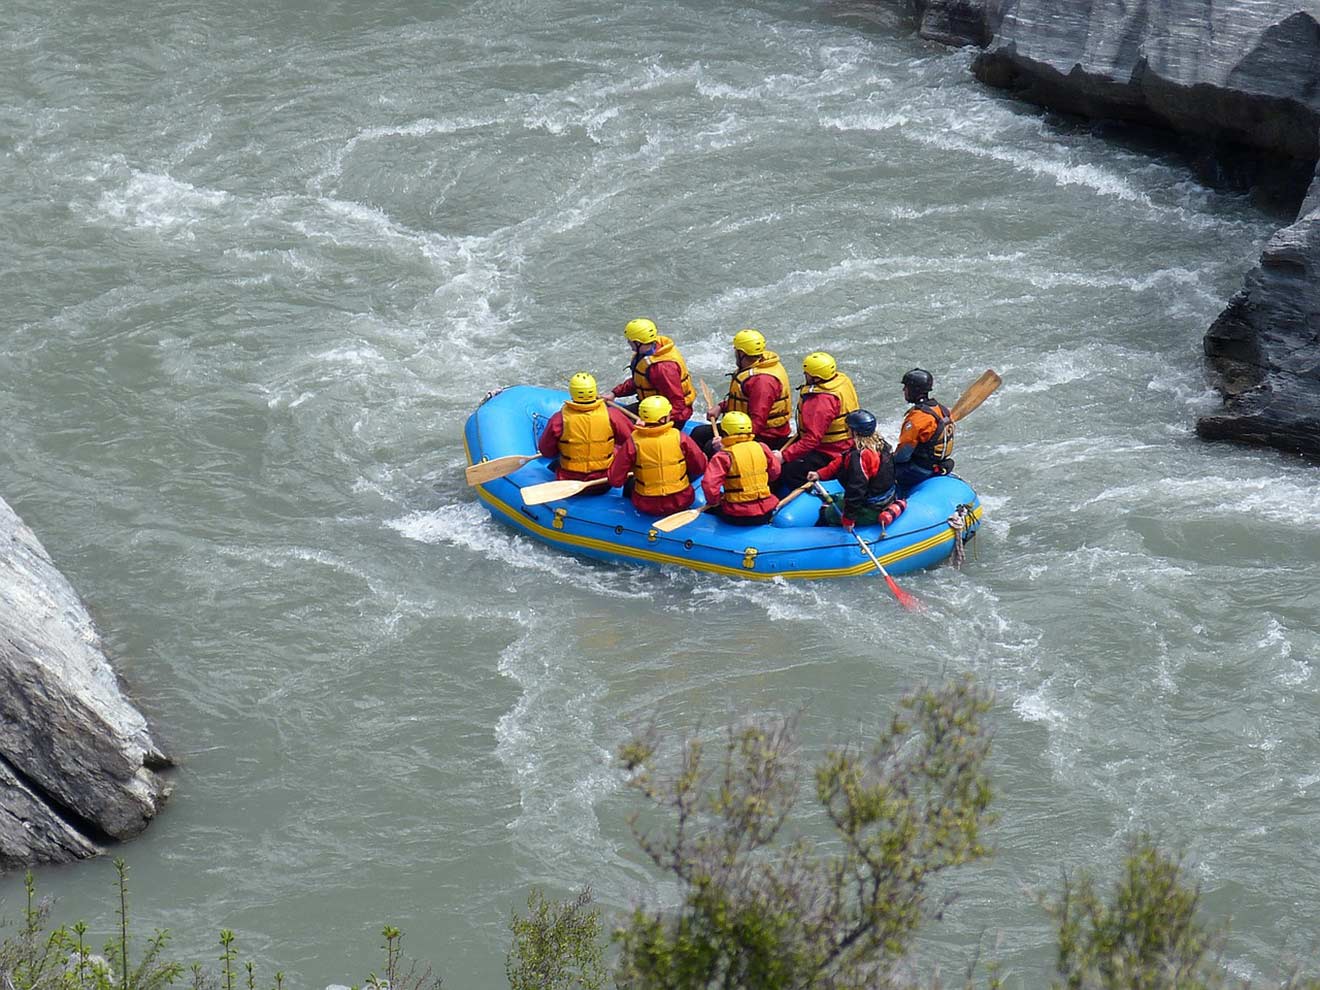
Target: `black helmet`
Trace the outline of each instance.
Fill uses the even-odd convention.
[[[905,390],[916,396],[927,396],[933,387],[933,376],[926,370],[919,368],[915,368],[905,373],[902,378],[901,383]]]
[[[876,418],[868,411],[859,409],[847,414],[845,418],[845,424],[850,431],[859,436],[870,436],[875,433],[877,426]]]

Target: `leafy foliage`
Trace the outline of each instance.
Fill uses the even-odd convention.
[[[1141,834],[1131,841],[1109,901],[1102,898],[1093,875],[1086,872],[1065,879],[1061,896],[1044,902],[1057,927],[1059,986],[1070,990],[1213,990],[1242,984],[1230,978],[1220,959],[1224,931],[1207,929],[1199,918],[1200,890],[1189,881],[1183,861],[1163,853],[1149,835]],[[1282,982],[1285,988],[1319,990],[1320,980],[1302,978],[1294,974]]]
[[[550,903],[541,891],[534,889],[528,897],[526,917],[513,916],[510,925],[513,941],[506,960],[506,973],[511,990],[600,990],[606,980],[600,943],[602,927],[598,910],[591,906],[592,899],[589,887],[572,900]]]
[[[846,749],[831,752],[815,770],[815,793],[834,831],[836,851],[820,852],[805,838],[780,839],[800,791],[792,722],[730,730],[715,768],[708,765],[701,741],[686,741],[673,779],[660,778],[654,738],[635,738],[619,751],[633,786],[674,821],[666,831],[643,831],[636,815],[631,822],[639,844],[655,864],[678,880],[683,904],[676,913],[638,907],[614,935],[622,950],[616,980],[630,990],[693,990],[728,987],[846,989],[889,985],[921,922],[933,912],[928,901],[930,882],[942,871],[987,855],[981,834],[990,821],[991,791],[985,769],[991,743],[982,723],[990,699],[968,680],[906,695],[888,727],[868,752]]]
[[[807,779],[797,763],[794,721],[730,728],[717,758],[708,758],[701,740],[684,741],[673,776],[661,775],[655,734],[635,738],[620,749],[619,760],[650,807],[645,829],[640,813],[629,820],[641,850],[678,885],[679,904],[670,910],[640,906],[620,920],[612,935],[619,951],[613,967],[604,962],[601,917],[588,889],[570,900],[553,902],[534,889],[524,917],[513,915],[506,973],[511,990],[602,990],[610,977],[621,990],[880,990],[915,984],[903,967],[921,924],[940,913],[950,898],[933,896],[930,883],[945,871],[988,855],[982,834],[992,819],[986,766],[991,744],[982,721],[990,699],[967,679],[906,695],[888,726],[868,749],[844,748],[827,753],[809,779],[830,836],[818,845],[787,828]],[[1199,917],[1200,895],[1180,859],[1167,856],[1148,835],[1133,839],[1108,898],[1090,872],[1065,877],[1060,897],[1041,899],[1058,932],[1057,990],[1248,990],[1221,965],[1222,931],[1207,929]],[[164,960],[169,933],[157,930],[134,961],[126,865],[116,859],[117,929],[98,956],[91,952],[85,923],[49,929],[50,904],[38,900],[32,874],[25,877],[26,903],[16,932],[0,940],[0,990],[163,990],[188,973],[191,990],[259,990],[256,966],[240,960],[235,933],[221,929],[218,974]],[[362,990],[441,990],[429,967],[403,961],[401,930],[383,927],[384,971],[367,976]],[[1282,990],[1320,990],[1320,980],[1292,973],[1274,983]],[[998,965],[985,963],[985,990],[1005,985]],[[264,990],[285,990],[284,973],[278,972]],[[962,981],[962,990],[974,990],[976,962]]]

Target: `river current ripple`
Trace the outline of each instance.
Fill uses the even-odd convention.
[[[1045,982],[1052,936],[1028,890],[1056,888],[1063,869],[1116,864],[1127,835],[1143,826],[1188,855],[1212,916],[1234,922],[1227,958],[1237,972],[1266,977],[1320,927],[1311,838],[1320,827],[1316,657],[1320,651],[1319,504],[1312,468],[1276,454],[1200,444],[1190,425],[1216,402],[1203,374],[1199,340],[1278,222],[1242,198],[1201,187],[1177,160],[1002,100],[968,78],[965,55],[920,44],[907,22],[862,3],[467,2],[87,5],[19,0],[0,9],[0,258],[5,331],[0,336],[0,486],[92,607],[125,682],[182,760],[174,802],[141,840],[126,847],[141,922],[173,929],[182,956],[211,960],[219,927],[237,930],[242,953],[310,988],[362,979],[387,920],[457,988],[502,987],[507,918],[535,884],[563,896],[587,881],[608,910],[671,892],[642,863],[623,822],[635,804],[610,761],[614,746],[649,718],[671,732],[716,732],[733,717],[802,711],[805,756],[878,729],[904,687],[968,670],[995,690],[996,857],[961,877],[962,898],[922,939],[922,959],[955,967],[984,939],[1020,986]],[[902,409],[897,379],[913,364],[932,369],[945,402],[990,366],[1006,385],[962,425],[957,464],[985,501],[989,520],[962,574],[944,568],[903,582],[933,607],[919,618],[898,611],[878,581],[773,586],[584,564],[496,527],[462,483],[461,421],[489,387],[556,382],[585,367],[608,382],[623,376],[622,323],[645,313],[675,336],[699,376],[719,382],[734,330],[758,326],[793,366],[814,348],[832,350],[891,435]],[[39,871],[62,916],[113,927],[108,863]],[[0,886],[10,916],[20,905],[12,877]]]

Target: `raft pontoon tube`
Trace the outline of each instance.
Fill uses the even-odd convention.
[[[588,558],[654,565],[672,565],[750,579],[811,579],[865,575],[876,570],[855,539],[841,527],[815,527],[821,502],[807,492],[783,508],[770,525],[747,527],[732,525],[709,513],[668,534],[654,529],[655,517],[639,513],[617,488],[600,495],[585,494],[532,507],[523,505],[521,489],[556,478],[547,460],[541,457],[511,474],[478,486],[477,493],[495,519],[540,541]],[[962,507],[964,542],[978,530],[983,512],[975,491],[955,474],[927,479],[907,496],[907,509],[886,529],[862,526],[855,529],[890,574],[901,574],[938,564],[952,554],[958,534],[949,521]],[[465,423],[465,446],[471,464],[508,455],[535,455],[537,442],[548,421],[567,399],[567,392],[519,384],[488,395]],[[698,483],[694,507],[706,504]],[[825,486],[836,493],[840,486],[831,480]]]

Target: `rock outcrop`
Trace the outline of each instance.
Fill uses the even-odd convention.
[[[1311,181],[1320,151],[1320,0],[908,0],[922,36],[942,43],[983,47],[972,65],[978,79],[1040,105],[1097,119],[1119,120],[1165,129],[1178,135],[1198,170],[1239,185],[1269,186],[1271,198],[1298,202],[1311,184],[1296,222],[1273,237],[1245,284],[1207,334],[1204,346],[1226,400],[1224,411],[1197,424],[1202,437],[1264,445],[1320,457],[1320,359],[1320,319],[1317,315],[1316,279],[1320,274],[1320,178]]]
[[[168,794],[170,786],[156,773],[170,762],[153,740],[144,717],[124,698],[87,611],[37,539],[10,507],[0,498],[0,871],[31,863],[61,862],[96,855],[108,841],[130,838],[144,829]]]
[[[1223,412],[1199,419],[1196,432],[1205,438],[1263,445],[1320,457],[1320,178],[1316,179],[1298,222],[1277,232],[1267,244],[1258,263],[1203,339],[1205,352],[1220,378],[1220,388],[1226,399]]]

